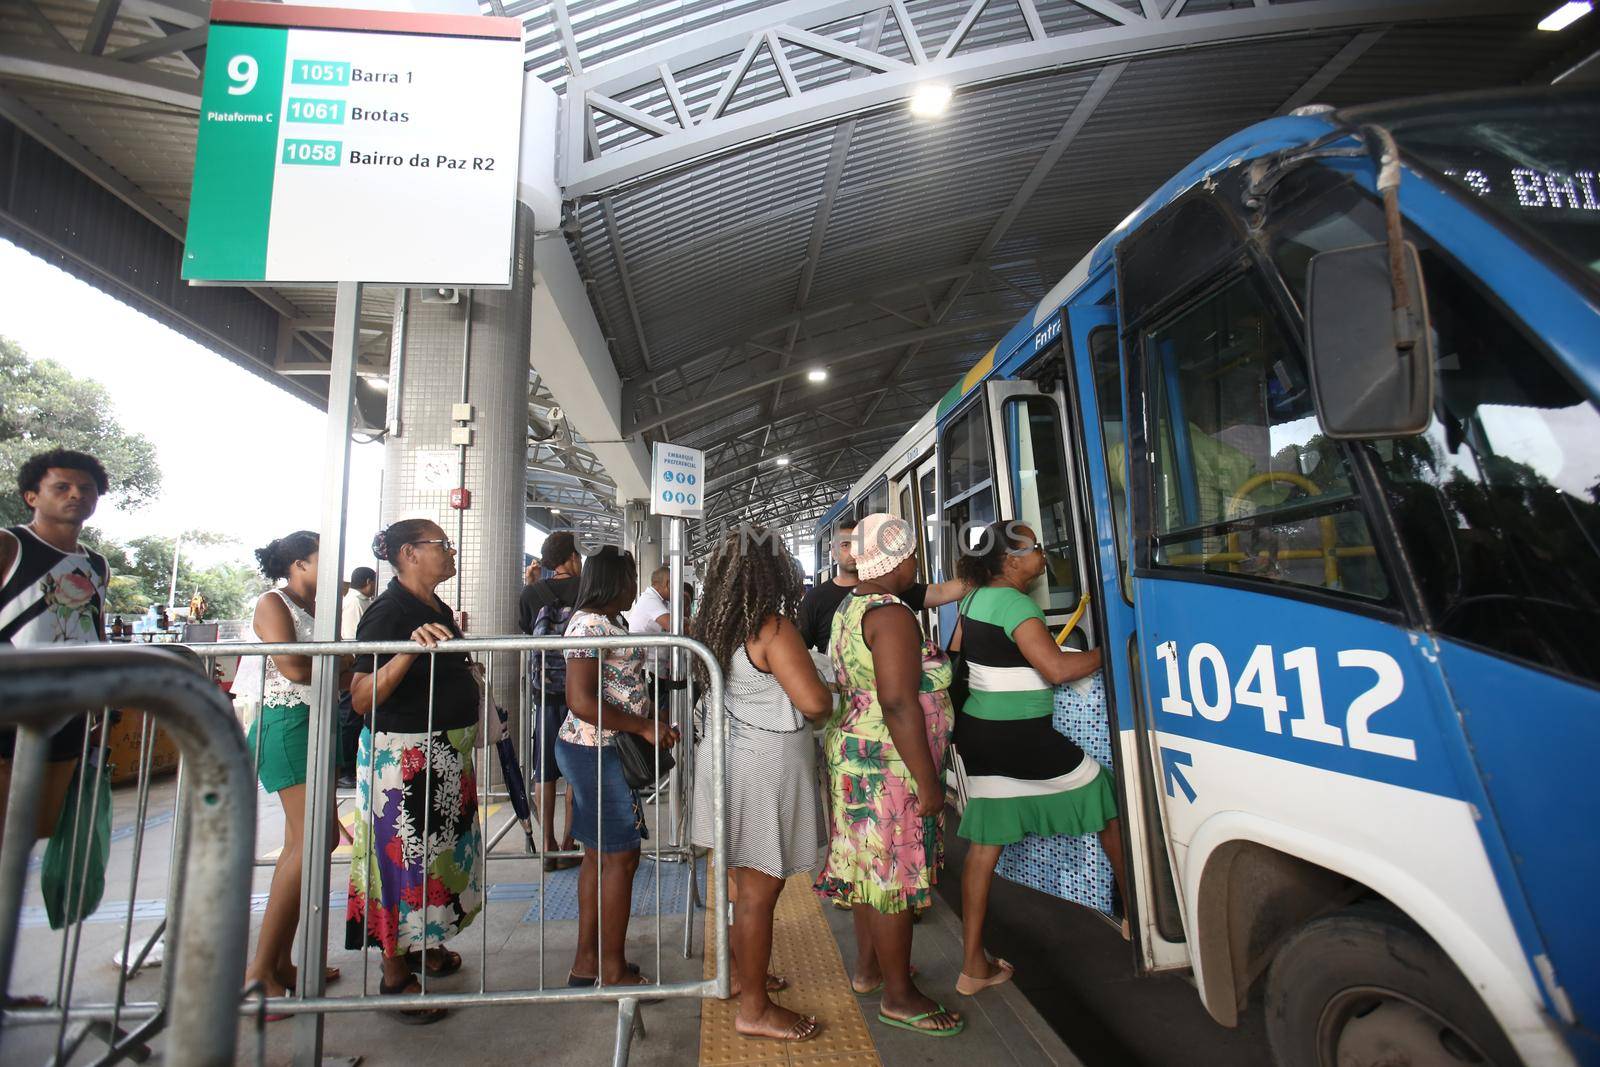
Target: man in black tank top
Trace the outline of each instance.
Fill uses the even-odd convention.
[[[103,556],[79,544],[78,536],[109,484],[104,468],[92,455],[60,449],[30,457],[18,471],[18,489],[34,516],[29,524],[0,530],[0,643],[18,648],[103,642],[103,610],[110,570]],[[43,799],[35,829],[37,837],[46,837],[53,831],[84,741],[85,716],[76,716],[51,736]],[[0,728],[0,837],[3,831],[16,731]]]

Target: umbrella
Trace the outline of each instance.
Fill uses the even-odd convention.
[[[530,807],[523,773],[511,734],[507,712],[497,704],[495,708],[499,722],[499,733],[496,745],[503,777],[512,807],[526,835],[527,848],[530,853],[537,852],[530,816]]]

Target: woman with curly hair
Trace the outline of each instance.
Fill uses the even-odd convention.
[[[743,1036],[799,1042],[813,1038],[821,1029],[816,1020],[773,1003],[768,994],[787,987],[783,979],[769,975],[775,905],[787,877],[817,868],[825,838],[816,773],[815,746],[808,720],[821,721],[832,711],[833,702],[792,619],[803,595],[802,571],[776,537],[759,527],[730,534],[715,549],[707,568],[702,606],[691,633],[710,649],[725,674],[727,863],[737,896],[732,933],[732,989],[739,1002],[735,1028]],[[707,848],[712,842],[710,775],[696,776],[693,841]],[[704,665],[696,660],[697,683],[708,683]]]

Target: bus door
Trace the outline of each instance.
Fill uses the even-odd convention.
[[[891,478],[889,483],[890,513],[910,523],[916,529],[918,566],[917,581],[928,584],[932,562],[930,558],[927,531],[917,495],[916,464],[912,462]],[[918,614],[925,633],[933,633],[929,628],[929,618],[932,612],[925,611]]]
[[[1024,380],[986,383],[985,404],[996,463],[994,485],[999,517],[1027,524],[1046,553],[1046,571],[1028,592],[1042,610],[1053,633],[1060,632],[1064,646],[1085,649],[1100,645],[1098,622],[1088,610],[1090,572],[1084,553],[1092,550],[1072,442],[1061,386]],[[1126,909],[1126,902],[1117,902],[1110,868],[1094,834],[1080,837],[1028,838],[1005,849],[996,870],[1009,879],[1100,912],[1110,920]],[[1098,674],[1055,689],[1052,725],[1105,767],[1116,767],[1103,678]],[[1044,355],[1040,365],[1059,367],[1059,346]]]
[[[1150,772],[1149,730],[1142,728],[1146,708],[1138,689],[1137,640],[1127,548],[1127,509],[1123,379],[1115,308],[1101,305],[1068,307],[1062,335],[1066,340],[1072,433],[1089,534],[1084,543],[1091,574],[1098,577],[1086,590],[1091,598],[1088,614],[1098,621],[1106,665],[1105,693],[1118,782],[1127,864],[1134,900],[1128,910],[1141,969],[1155,971],[1185,968],[1190,963],[1157,796],[1161,780]]]

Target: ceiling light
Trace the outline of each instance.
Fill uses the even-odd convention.
[[[779,466],[786,466],[790,464],[790,459],[786,456],[778,456],[775,463]]]
[[[952,96],[952,90],[946,85],[935,83],[929,83],[917,86],[910,100],[910,109],[913,115],[926,118],[938,117],[946,111]]]
[[[551,514],[561,514],[561,509],[557,507],[551,507],[549,510]]]
[[[1552,32],[1563,30],[1592,10],[1593,6],[1592,0],[1572,0],[1548,14],[1538,25],[1539,30]]]
[[[807,371],[807,380],[814,383],[820,383],[828,380],[828,371],[824,368],[815,368]]]

